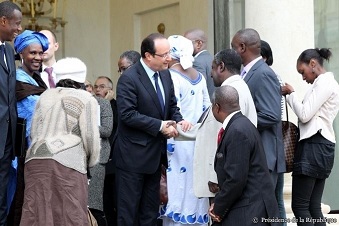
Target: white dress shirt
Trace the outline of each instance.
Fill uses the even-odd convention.
[[[42,72],[40,74],[41,77],[44,82],[49,89],[50,87],[48,79],[48,73],[45,71],[44,71],[47,67],[46,65],[42,65]],[[55,84],[56,84],[56,75],[53,69],[52,73],[52,77]],[[54,68],[55,64],[54,64],[50,67]]]

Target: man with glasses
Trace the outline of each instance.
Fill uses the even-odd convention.
[[[212,78],[211,77],[211,65],[213,60],[213,56],[207,51],[207,38],[203,30],[197,29],[193,29],[185,32],[184,36],[192,41],[194,49],[193,55],[194,57],[193,68],[194,68],[204,75],[205,79],[206,79],[207,87],[209,93],[210,99],[215,89]]]
[[[122,56],[119,57],[118,66],[118,72],[121,74],[127,69],[129,68],[138,61],[140,60],[141,56],[139,52],[132,50],[128,50],[130,51],[126,51],[120,55]]]
[[[109,78],[105,76],[99,76],[96,80],[94,86],[94,91],[95,95],[103,98],[111,100],[113,98],[114,94],[113,87],[113,83],[110,78]]]
[[[141,47],[141,59],[135,65],[124,72],[118,81],[117,88],[118,123],[117,138],[115,145],[117,194],[118,222],[118,226],[127,226],[136,225],[143,226],[156,225],[160,201],[159,194],[162,156],[164,158],[163,163],[167,163],[166,156],[166,147],[167,143],[166,138],[177,136],[178,133],[175,127],[176,122],[182,125],[186,131],[190,128],[191,124],[183,120],[176,102],[173,85],[170,74],[168,70],[168,64],[171,59],[169,54],[170,48],[168,40],[162,35],[158,33],[154,33],[145,38],[142,42]]]

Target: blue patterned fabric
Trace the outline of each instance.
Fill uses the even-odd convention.
[[[37,32],[35,32],[30,30],[26,30],[23,32],[15,38],[14,42],[14,46],[15,50],[17,53],[21,53],[27,46],[33,43],[37,43],[41,45],[44,53],[48,48],[49,47],[49,43],[47,38],[44,34]]]

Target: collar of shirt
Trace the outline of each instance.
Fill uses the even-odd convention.
[[[262,56],[259,56],[259,57],[253,60],[244,67],[243,70],[247,71],[246,72],[244,76],[242,77],[244,78],[250,70],[253,65],[261,59],[262,59]]]
[[[234,75],[233,75],[226,79],[221,85],[222,86],[228,85],[235,81],[239,81],[243,79],[239,76],[241,75],[236,75],[238,74]]]
[[[153,77],[156,72],[154,71],[146,65],[142,58],[141,57],[140,61],[146,72],[149,78],[154,86],[155,88],[154,79]]]
[[[0,45],[5,45],[5,42],[1,42],[0,40]]]
[[[202,53],[208,50],[203,50],[199,52],[193,57],[196,58],[197,57]]]
[[[42,65],[42,70],[44,73],[45,68],[49,67],[43,64]],[[56,63],[55,61],[55,63],[50,67],[54,67]],[[51,73],[54,74],[54,71]]]
[[[230,120],[233,116],[234,115],[239,112],[241,111],[239,110],[237,111],[236,111],[227,116],[224,121],[222,126],[224,130],[225,128],[226,130],[227,124],[228,124]]]

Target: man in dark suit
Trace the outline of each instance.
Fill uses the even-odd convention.
[[[143,40],[141,46],[141,59],[122,74],[118,81],[117,86],[118,125],[117,136],[117,140],[115,144],[117,193],[118,221],[118,226],[130,226],[134,225],[147,226],[155,226],[160,202],[159,193],[159,189],[161,166],[161,158],[166,156],[166,138],[177,136],[178,133],[174,126],[176,121],[180,124],[187,130],[190,124],[183,120],[176,102],[173,85],[170,74],[168,70],[168,64],[171,59],[169,52],[170,48],[169,41],[162,35],[157,33],[150,35]]]
[[[0,140],[0,226],[6,225],[7,207],[7,188],[9,177],[9,172],[11,161],[14,156],[13,147],[15,143],[16,124],[17,118],[15,84],[16,86],[16,71],[14,55],[14,51],[10,44],[6,43],[6,41],[12,41],[20,32],[22,30],[21,25],[22,14],[20,8],[15,4],[9,1],[4,1],[0,3],[0,43],[1,47],[0,54],[0,124],[1,131]]]
[[[215,157],[215,161],[214,165],[218,180],[220,191],[216,194],[214,202],[211,206],[209,212],[212,220],[216,222],[214,225],[232,226],[267,225],[272,225],[264,221],[279,217],[279,212],[277,202],[274,195],[274,189],[270,179],[264,151],[260,135],[254,125],[241,113],[239,103],[239,97],[236,89],[227,85],[216,89],[212,108],[213,114],[217,121],[223,124],[224,131],[219,134],[219,143]]]
[[[209,93],[210,99],[215,89],[215,87],[213,81],[211,77],[211,67],[213,59],[213,57],[207,50],[207,38],[204,32],[200,29],[193,29],[185,32],[184,36],[192,41],[194,49],[193,54],[194,58],[193,67],[194,68],[198,71],[203,74],[206,80],[207,88]]]
[[[278,174],[286,172],[285,161],[285,156],[283,148],[281,116],[281,90],[279,82],[275,73],[264,61],[261,56],[261,42],[260,37],[257,31],[249,28],[238,31],[232,39],[232,48],[238,52],[242,59],[242,63],[244,67],[241,75],[249,88],[256,108],[258,121],[257,126],[259,132],[261,136],[266,156],[268,166],[274,187],[276,186]]]

